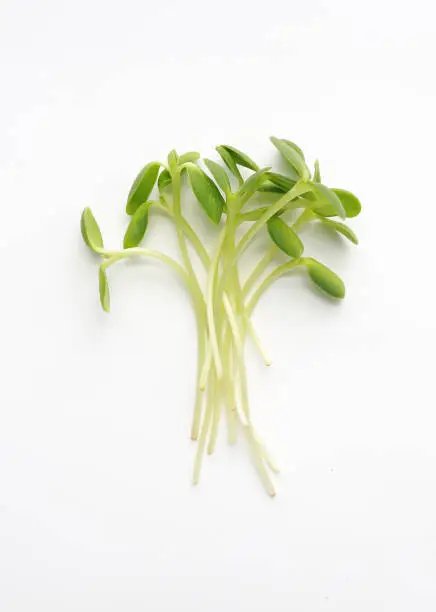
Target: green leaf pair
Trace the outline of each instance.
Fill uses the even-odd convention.
[[[259,166],[247,155],[234,147],[227,145],[221,145],[216,147],[216,149],[225,164],[232,173],[238,180],[241,185],[243,183],[243,179],[238,168],[240,166],[250,169],[256,172],[259,170]]]
[[[306,164],[303,152],[296,144],[288,140],[277,138],[273,136],[270,139],[272,143],[279,151],[283,157],[293,169],[296,174],[296,179],[299,178],[306,181],[310,179],[310,173]]]
[[[341,203],[341,209],[343,213],[343,218],[353,218],[360,214],[361,210],[361,204],[358,198],[350,192],[342,189],[333,188],[328,191],[332,192]],[[325,200],[318,205],[312,206],[312,210],[318,214],[325,217],[340,216],[336,201],[334,202],[324,199]]]

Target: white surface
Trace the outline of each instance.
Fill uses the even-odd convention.
[[[0,142],[1,354],[2,368],[0,428],[0,605],[1,612],[249,611],[430,612],[436,608],[436,480],[434,358],[436,336],[434,262],[435,201],[433,183],[435,156],[434,2],[370,1],[363,3],[336,0],[204,3],[198,0],[166,3],[39,0],[3,0],[0,5],[1,85]],[[273,157],[269,134],[289,137],[303,146],[312,161],[318,155],[326,183],[355,190],[364,204],[364,213],[351,224],[362,241],[358,249],[313,233],[307,248],[340,273],[347,283],[348,298],[337,308],[307,290],[303,279],[282,279],[260,305],[254,319],[275,363],[266,371],[249,350],[250,397],[257,424],[283,467],[274,502],[263,493],[242,445],[230,450],[221,436],[216,454],[205,461],[201,486],[189,485],[194,448],[188,437],[195,371],[195,327],[188,298],[169,272],[156,265],[122,265],[111,271],[112,313],[105,316],[97,301],[97,263],[83,247],[77,226],[83,205],[91,205],[109,244],[118,245],[125,226],[124,199],[136,171],[151,158],[163,158],[172,146],[213,155],[213,146],[226,141],[267,163]],[[170,226],[153,217],[151,242],[176,253]]]

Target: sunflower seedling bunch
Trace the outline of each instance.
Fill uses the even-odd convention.
[[[180,155],[173,149],[165,162],[152,161],[141,170],[134,181],[127,198],[126,211],[130,218],[123,242],[123,250],[107,250],[99,227],[90,209],[85,207],[81,219],[81,232],[86,245],[102,259],[99,269],[99,289],[101,305],[107,313],[111,307],[107,273],[110,267],[122,260],[136,258],[152,258],[168,266],[182,279],[191,298],[197,324],[198,359],[195,402],[190,436],[198,442],[193,473],[194,483],[198,483],[204,454],[214,451],[220,424],[225,419],[229,443],[235,443],[238,432],[246,437],[254,465],[264,487],[271,496],[275,495],[273,475],[278,469],[253,424],[250,412],[245,361],[245,345],[249,337],[266,364],[270,363],[263,349],[251,318],[258,301],[275,280],[298,269],[305,270],[309,281],[328,297],[339,301],[345,294],[344,282],[333,271],[314,258],[305,256],[301,230],[309,224],[319,223],[357,245],[355,233],[342,220],[359,215],[361,208],[359,200],[349,191],[327,187],[322,181],[318,161],[311,172],[301,149],[290,140],[272,137],[271,141],[286,162],[286,173],[274,172],[271,167],[261,167],[246,154],[232,146],[222,145],[215,148],[222,163],[209,159],[200,160],[199,153],[191,152]],[[141,245],[146,239],[149,215],[155,211],[165,215],[173,222],[180,250],[180,262],[161,252]],[[182,201],[182,183],[187,183],[199,205],[199,215],[205,215],[216,226],[215,245],[204,244],[186,217]],[[265,231],[271,244],[243,283],[239,270],[240,257]],[[206,282],[202,285],[192,263],[188,244],[194,249],[206,271]]]

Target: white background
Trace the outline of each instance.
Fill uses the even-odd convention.
[[[434,2],[429,1],[272,0],[268,2],[138,1],[1,0],[0,7],[0,294],[0,608],[2,612],[241,611],[434,611],[436,607],[435,286],[435,69]],[[119,245],[126,225],[125,198],[136,172],[150,159],[164,159],[169,149],[196,150],[213,157],[215,144],[232,143],[264,164],[278,161],[267,138],[273,133],[301,144],[311,162],[319,156],[325,183],[357,192],[365,209],[351,224],[362,242],[357,249],[316,230],[304,232],[307,251],[335,269],[347,283],[347,300],[336,306],[318,296],[302,277],[281,279],[259,306],[254,321],[275,362],[266,370],[248,347],[250,396],[255,421],[283,467],[273,502],[260,487],[243,444],[229,449],[222,434],[215,455],[205,460],[200,487],[190,486],[195,445],[188,438],[194,390],[196,347],[194,318],[184,288],[158,264],[120,265],[111,271],[112,313],[106,316],[98,304],[97,261],[83,246],[78,229],[82,207],[91,205],[110,247]],[[170,225],[153,215],[147,242],[171,253],[177,252]],[[250,268],[266,243],[266,239],[245,258]]]

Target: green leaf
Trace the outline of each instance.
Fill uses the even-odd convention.
[[[189,162],[193,162],[197,161],[200,157],[200,153],[196,152],[188,152],[186,153],[181,155],[179,159],[179,161],[180,165]]]
[[[281,194],[285,193],[282,189],[268,180],[267,180],[263,183],[262,183],[258,189],[259,192],[268,193]]]
[[[283,252],[292,257],[296,258],[300,257],[304,250],[304,246],[301,240],[295,231],[290,227],[279,217],[274,216],[268,221],[267,225],[268,233],[273,241]]]
[[[330,220],[318,215],[318,219],[326,226],[331,228],[337,232],[341,234],[349,240],[356,245],[358,244],[358,239],[354,232],[346,224],[340,223],[336,221]]]
[[[282,174],[272,172],[268,172],[267,177],[272,183],[281,189],[283,193],[288,192],[295,185],[297,181],[293,179]]]
[[[249,177],[242,185],[238,191],[237,194],[242,204],[246,203],[259,189],[262,184],[267,180],[267,174],[270,168],[265,168],[256,172]]]
[[[345,212],[346,218],[351,218],[357,216],[361,211],[361,204],[357,197],[348,191],[335,188],[330,190],[337,196],[340,201]],[[323,205],[314,207],[313,210],[318,214],[324,217],[331,217],[339,215],[337,209],[331,204],[328,203]]]
[[[345,298],[345,287],[343,282],[338,275],[336,275],[333,271],[314,259],[308,257],[305,261],[309,276],[314,283],[324,292],[330,296],[339,299]]]
[[[83,239],[86,244],[89,248],[95,252],[99,252],[99,249],[103,249],[104,247],[102,235],[99,227],[91,211],[88,207],[83,210],[81,218],[81,231]]]
[[[313,181],[317,183],[321,183],[321,176],[320,172],[319,161],[317,160],[315,160],[314,165],[314,170]]]
[[[310,183],[312,193],[316,196],[312,209],[317,213],[324,216],[322,212],[326,210],[330,211],[334,211],[334,215],[342,218],[346,218],[346,212],[340,199],[335,192],[326,186],[320,183]]]
[[[220,165],[213,161],[209,159],[203,159],[206,166],[211,173],[215,180],[218,185],[227,196],[231,193],[231,187],[230,182],[228,176],[226,172]]]
[[[232,156],[225,147],[221,146],[216,146],[216,150],[221,157],[223,161],[232,173],[238,180],[241,184],[243,181],[243,179]]]
[[[293,142],[287,139],[280,139],[291,147],[300,155],[303,160],[305,160],[305,157],[303,152],[301,148]]]
[[[99,290],[100,300],[102,307],[106,312],[110,312],[110,296],[109,287],[105,270],[102,264],[99,268]]]
[[[209,217],[214,223],[219,224],[225,204],[225,202],[220,192],[214,182],[199,168],[193,164],[187,165],[187,170],[192,190],[198,201]]]
[[[130,190],[128,197],[126,208],[126,212],[130,215],[134,214],[138,207],[147,200],[155,184],[161,164],[158,162],[151,162],[144,167],[137,176]]]
[[[158,188],[160,192],[166,187],[170,185],[171,185],[172,179],[172,178],[168,170],[164,169],[159,175],[158,182]]]
[[[294,147],[284,140],[275,137],[271,137],[270,140],[279,151],[285,159],[294,169],[297,173],[303,180],[307,180],[310,178],[310,174],[303,157],[301,155]]]
[[[255,171],[259,171],[259,166],[247,155],[234,147],[227,145],[221,145],[221,147],[227,151],[233,159],[236,165],[242,166]]]
[[[150,202],[145,202],[138,208],[132,217],[125,234],[123,243],[124,249],[133,248],[139,245],[143,238],[148,225],[148,221]]]
[[[355,195],[348,191],[334,188],[332,190],[340,200],[342,204],[348,218],[352,218],[358,216],[361,211],[361,204],[359,200]]]

